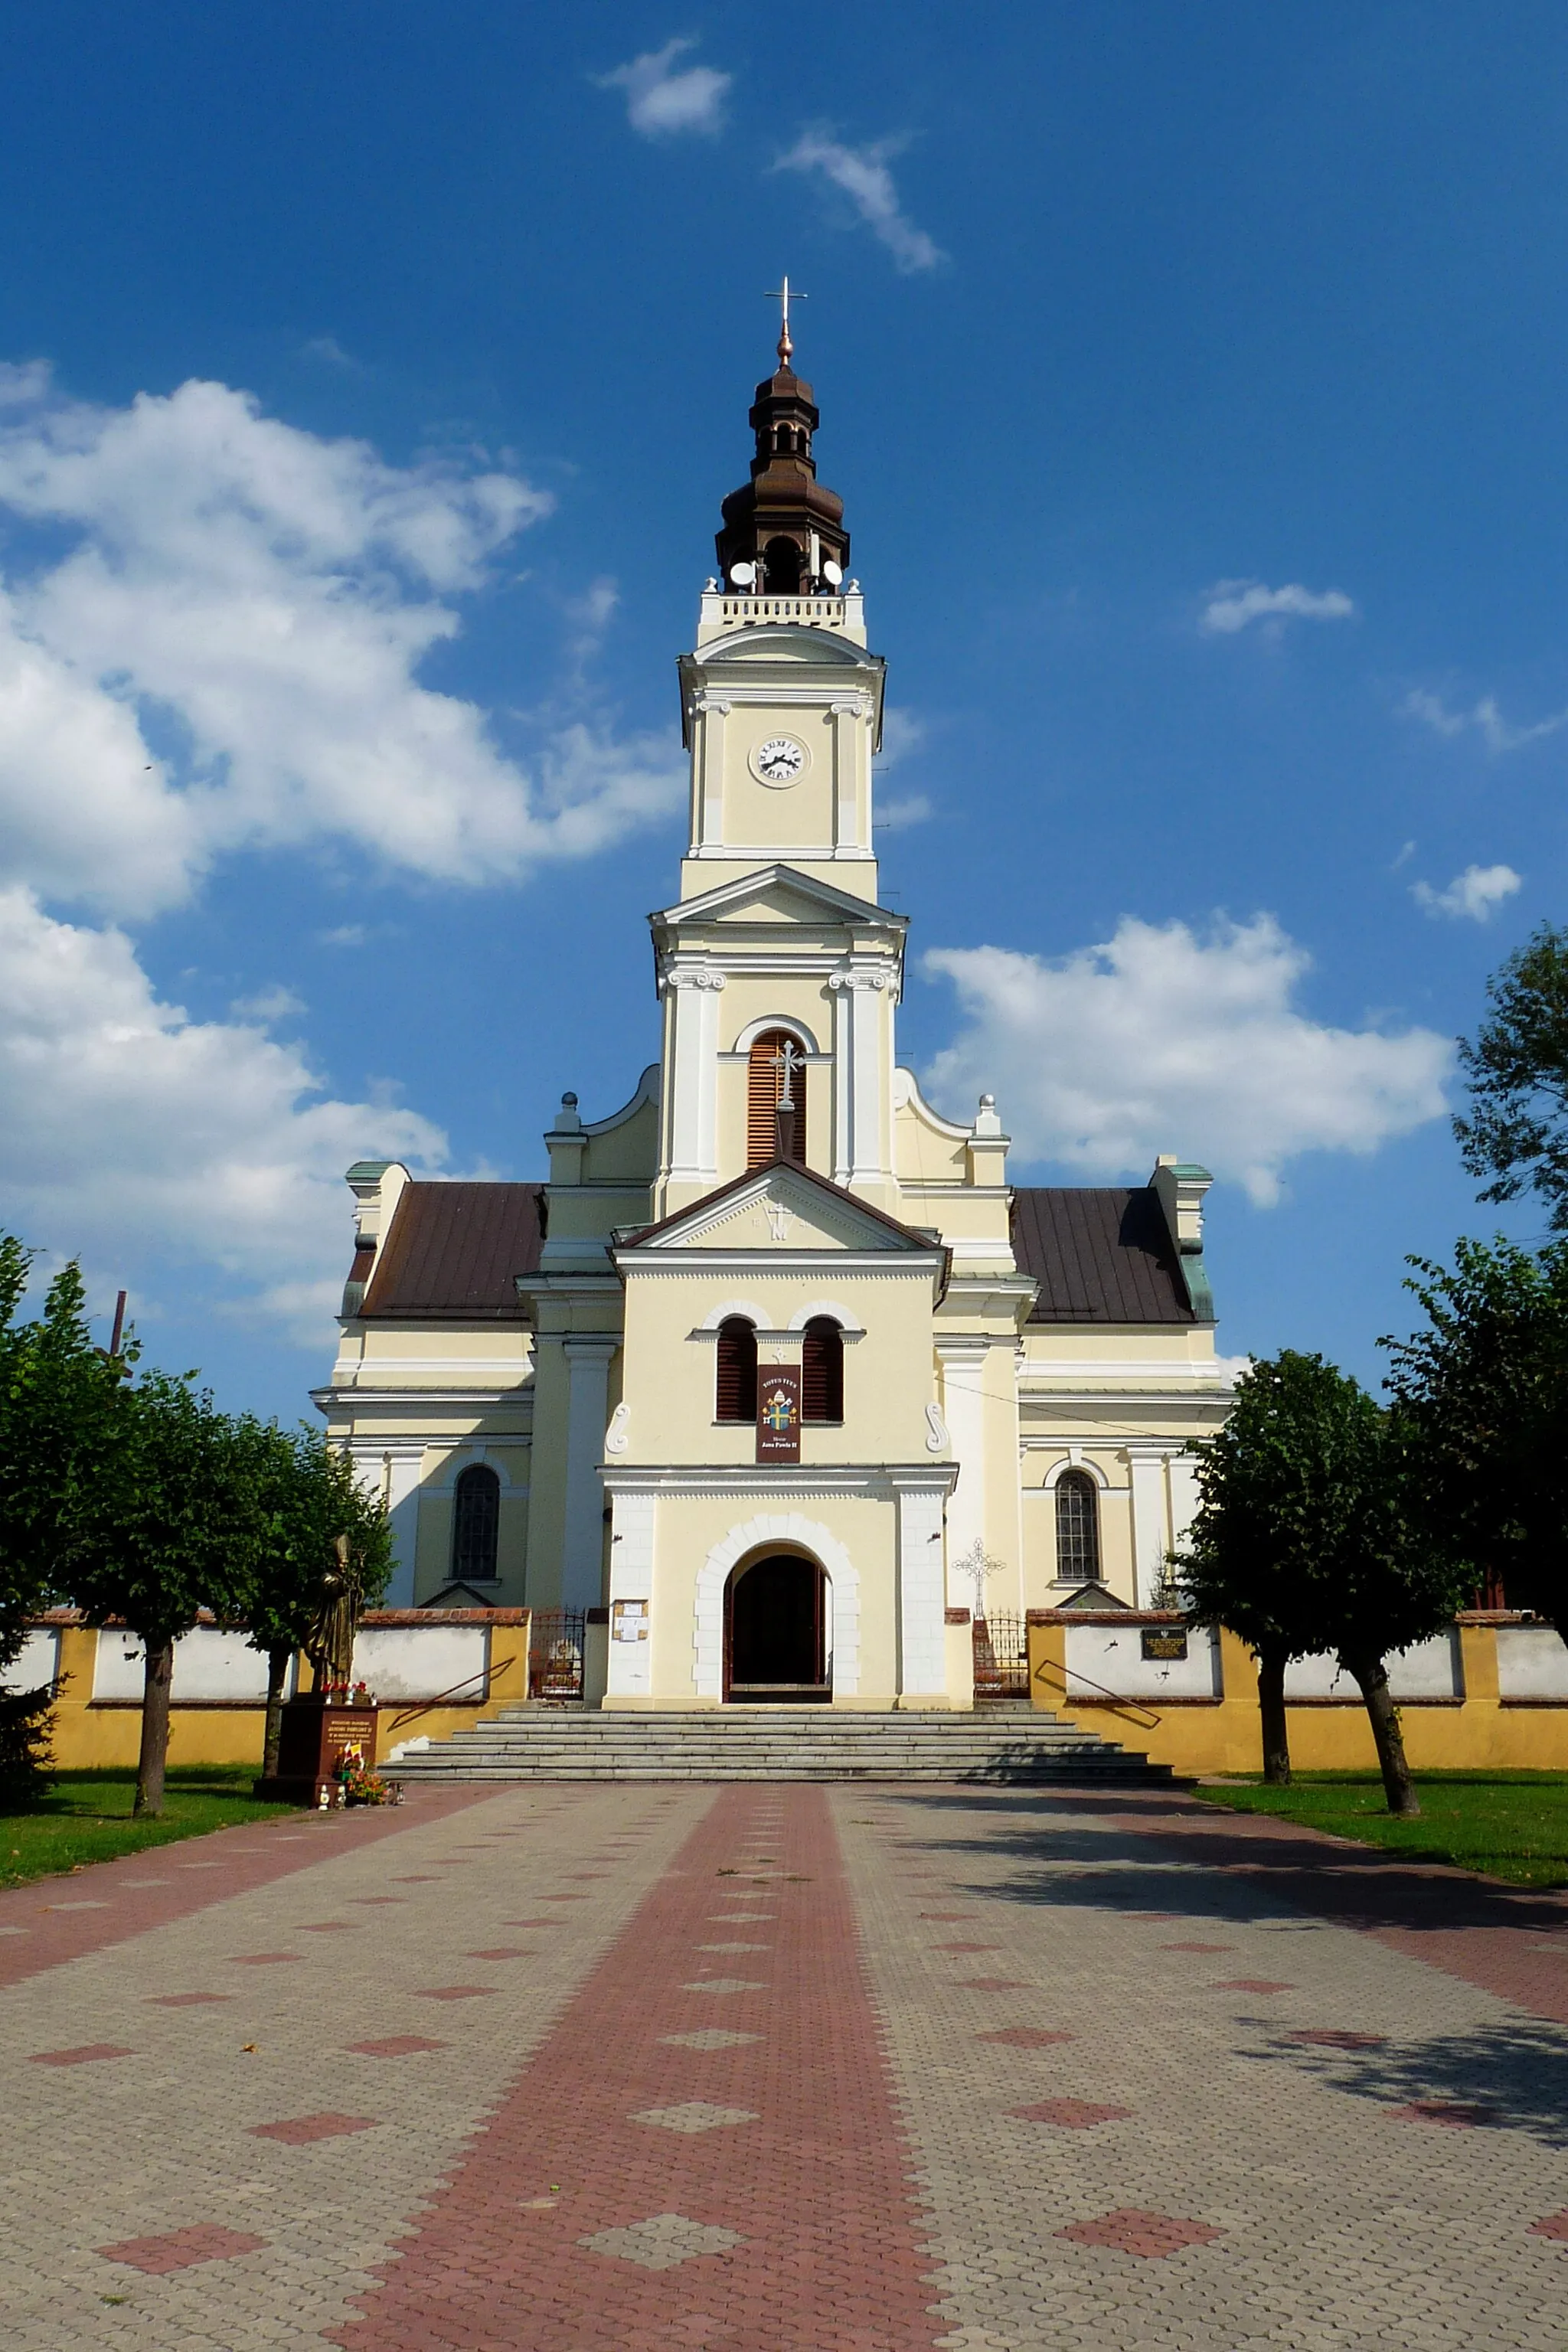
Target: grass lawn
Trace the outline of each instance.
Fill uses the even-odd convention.
[[[1536,1887],[1568,1884],[1568,1776],[1539,1771],[1421,1771],[1413,1776],[1424,1811],[1417,1821],[1397,1821],[1386,1813],[1381,1779],[1376,1773],[1302,1773],[1287,1789],[1270,1789],[1255,1780],[1199,1787],[1191,1792],[1205,1801],[1239,1811],[1272,1814],[1325,1832],[1380,1846],[1395,1854],[1457,1865]]]
[[[47,1875],[194,1836],[232,1823],[269,1816],[293,1808],[258,1801],[249,1794],[258,1767],[250,1766],[197,1766],[169,1769],[163,1816],[133,1823],[131,1817],[135,1781],[134,1770],[112,1769],[59,1774],[50,1793],[28,1811],[0,1815],[0,1887],[16,1885]]]

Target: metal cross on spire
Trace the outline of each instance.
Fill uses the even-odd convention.
[[[782,326],[777,350],[781,368],[789,368],[794,344],[790,331],[790,307],[792,300],[809,299],[805,293],[792,289],[786,274],[779,289],[770,289],[765,298],[782,301]]]

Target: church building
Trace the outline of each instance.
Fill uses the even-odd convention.
[[[544,1182],[415,1181],[401,1164],[364,1160],[348,1171],[357,1232],[331,1384],[314,1393],[331,1432],[390,1503],[399,1552],[393,1606],[529,1606],[539,1622],[602,1626],[587,1696],[615,1709],[815,1701],[838,1708],[941,1709],[972,1703],[972,1618],[1019,1629],[1031,1608],[1152,1603],[1194,1504],[1188,1442],[1216,1431],[1227,1408],[1202,1249],[1206,1171],[1169,1154],[1137,1188],[1012,1186],[1004,1115],[988,1094],[962,1118],[930,1105],[896,1050],[908,919],[882,904],[873,840],[873,772],[885,696],[839,499],[816,479],[813,388],[794,373],[787,312],[776,372],[756,388],[751,479],[724,500],[717,558],[678,677],[690,779],[689,842],[674,900],[650,916],[662,1047],[620,1108],[589,1118],[568,1092],[548,1131]]]

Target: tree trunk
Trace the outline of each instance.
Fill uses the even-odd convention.
[[[1421,1808],[1411,1777],[1405,1755],[1398,1711],[1392,1700],[1384,1662],[1381,1657],[1358,1659],[1342,1657],[1341,1663],[1350,1671],[1362,1690],[1377,1752],[1390,1814],[1405,1818],[1420,1817]]]
[[[1284,1685],[1286,1653],[1269,1646],[1257,1652],[1264,1780],[1268,1785],[1289,1786],[1291,1778]]]
[[[170,1708],[174,1643],[167,1638],[155,1642],[149,1637],[144,1643],[145,1672],[138,1773],[132,1816],[155,1818],[162,1814],[170,1727]]]
[[[291,1643],[271,1645],[268,1652],[268,1670],[262,1769],[264,1779],[277,1778],[280,1742],[283,1697],[289,1661],[293,1654]]]

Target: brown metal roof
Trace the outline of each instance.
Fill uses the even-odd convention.
[[[1046,1188],[1016,1188],[1013,1206],[1013,1244],[1019,1268],[1037,1279],[1040,1292],[1028,1320],[1032,1323],[1191,1324],[1195,1321],[1158,1196],[1150,1189]]]
[[[526,1320],[526,1312],[516,1293],[514,1276],[538,1269],[542,1247],[541,1182],[410,1182],[402,1192],[361,1313],[367,1318],[429,1318]]]

